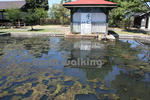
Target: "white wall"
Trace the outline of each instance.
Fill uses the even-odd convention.
[[[146,18],[143,18],[141,21],[141,29],[145,29],[146,27]]]
[[[106,33],[106,15],[103,13],[93,13],[92,16],[92,24],[93,22],[92,28],[92,32],[95,33],[100,33],[98,32],[102,33]]]
[[[92,22],[91,29],[92,33],[106,33],[106,15],[103,13],[91,13],[92,15]],[[78,33],[82,32],[81,31],[81,14],[83,13],[76,12],[78,13],[74,13],[73,16],[73,23],[72,28],[73,26],[73,32]]]
[[[149,19],[148,22],[149,20],[148,25],[148,29],[150,29],[150,17],[149,15]]]

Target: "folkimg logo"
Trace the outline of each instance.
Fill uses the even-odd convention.
[[[98,59],[98,60],[85,59],[81,58],[73,59],[69,59],[69,58],[64,60],[60,60],[53,58],[54,59],[50,59],[46,61],[45,60],[43,61],[40,60],[39,62],[35,62],[36,65],[38,63],[39,66],[49,66],[54,67],[61,66],[73,68],[101,68],[103,64],[102,60]]]
[[[49,65],[54,67],[57,66],[62,65],[66,67],[77,67],[92,68],[101,68],[102,66],[102,61],[100,60],[95,60],[85,59],[80,58],[76,59],[69,59],[64,61],[60,60],[62,61],[59,61],[55,59],[51,59],[49,64],[51,64]]]
[[[87,68],[101,68],[102,66],[102,61],[100,60],[95,60],[85,59],[79,58],[75,60],[68,60],[65,64],[65,66],[72,67],[81,67],[84,68],[82,67]]]

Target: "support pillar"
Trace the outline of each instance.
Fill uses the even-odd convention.
[[[106,23],[106,31],[105,35],[108,36],[109,35],[108,32],[108,23]]]
[[[150,15],[148,18],[148,28],[150,31]]]

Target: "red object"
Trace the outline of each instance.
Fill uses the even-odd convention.
[[[72,34],[72,32],[69,33]]]
[[[76,1],[70,2],[63,4],[66,5],[115,5],[117,4],[109,1],[101,0],[78,0]]]

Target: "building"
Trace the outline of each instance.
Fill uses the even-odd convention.
[[[147,7],[148,11],[145,13],[139,13],[135,14],[134,23],[134,27],[142,29],[146,29],[150,30],[150,2],[146,2],[148,3],[145,3]]]
[[[78,0],[76,1],[70,2],[63,4],[63,6],[71,10],[71,32],[75,34],[76,33],[78,33],[82,35],[95,34],[93,33],[97,34],[101,33],[108,34],[108,29],[107,31],[108,25],[108,18],[109,10],[110,10],[115,7],[117,7],[117,4],[115,3],[103,0]]]
[[[6,9],[12,9],[19,8],[19,9],[23,7],[26,3],[26,1],[24,0],[18,0],[8,1],[2,0],[4,1],[0,1],[0,22],[4,22],[7,21],[5,16],[4,13]]]
[[[134,23],[134,27],[142,29],[146,29],[150,30],[150,11],[147,11],[147,13],[140,13],[136,15],[135,14]]]

